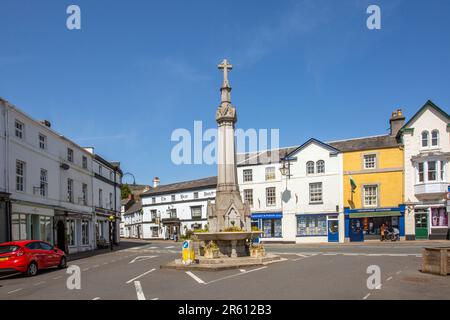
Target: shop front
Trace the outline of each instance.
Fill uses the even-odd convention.
[[[448,215],[447,208],[442,204],[437,204],[433,205],[416,205],[414,209],[415,227],[415,240],[444,240],[449,239],[449,233]]]
[[[53,225],[54,209],[44,207],[27,205],[25,204],[13,203],[11,210],[11,241],[26,240],[39,240],[46,241],[53,244],[54,243],[53,230]]]
[[[389,227],[398,229],[400,234],[400,238],[404,240],[405,234],[405,224],[404,222],[405,206],[402,205],[398,207],[388,208],[360,209],[353,209],[345,208],[345,238],[351,242],[362,242],[368,240],[381,240],[381,227],[383,224]]]
[[[274,213],[252,213],[252,228],[256,228],[262,231],[262,241],[267,240],[274,240],[283,238],[282,229],[282,220],[283,216],[282,212],[276,212]]]
[[[317,242],[321,243],[330,242],[339,242],[339,216],[337,213],[327,214],[320,213],[318,214],[298,214],[296,217],[296,231],[297,243],[306,243]]]
[[[181,222],[179,218],[170,218],[166,219],[161,220],[163,227],[164,240],[177,240],[180,238],[181,232]]]

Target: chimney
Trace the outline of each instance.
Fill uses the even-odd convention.
[[[405,117],[401,109],[398,109],[392,113],[392,116],[390,120],[390,134],[392,137],[396,137],[401,128],[404,126],[405,122]]]
[[[157,188],[158,187],[160,183],[160,179],[157,177],[156,176],[153,180],[153,188]]]
[[[47,120],[44,120],[40,121],[41,124],[49,128],[51,128],[51,124],[50,121]]]

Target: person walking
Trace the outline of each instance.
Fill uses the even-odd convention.
[[[385,239],[386,225],[383,223],[380,228],[381,241],[384,241]]]

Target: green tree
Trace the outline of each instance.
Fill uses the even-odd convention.
[[[123,184],[121,187],[121,198],[124,199],[128,197],[131,193],[131,190],[128,184]]]

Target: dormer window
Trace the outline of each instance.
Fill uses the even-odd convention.
[[[432,131],[431,140],[431,144],[434,148],[435,147],[439,146],[439,132],[438,130],[434,130]]]
[[[429,143],[429,133],[428,131],[424,131],[423,133],[422,131],[421,138],[422,142],[421,144],[423,148],[424,148],[428,147]]]

